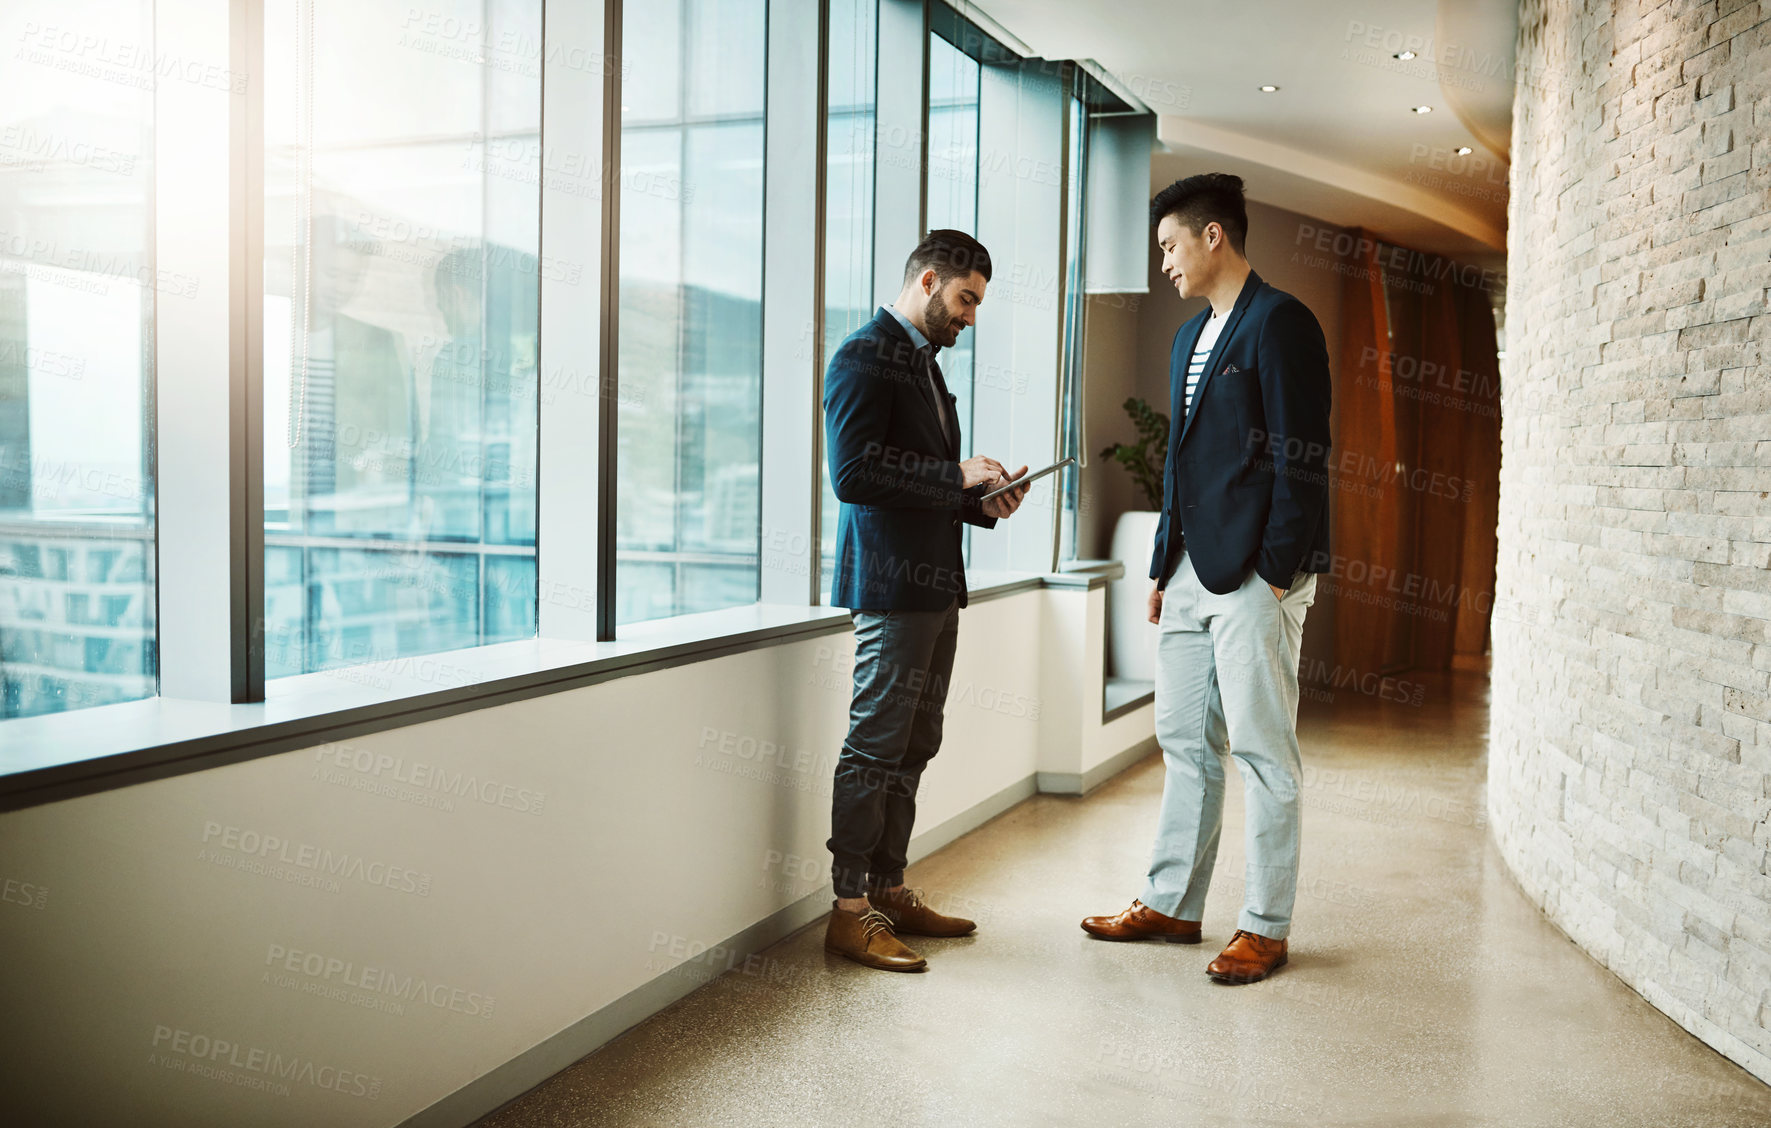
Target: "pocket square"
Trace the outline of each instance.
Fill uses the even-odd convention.
[[[1225,368],[1222,370],[1221,374],[1228,375],[1241,371],[1238,367],[1233,364],[1227,364]]]

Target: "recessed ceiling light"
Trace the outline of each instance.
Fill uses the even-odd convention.
[[[1268,84],[1264,84],[1259,87],[1260,91],[1265,92],[1277,92],[1280,88],[1276,85]]]
[[[1472,148],[1468,146],[1460,146],[1455,151],[1456,155],[1467,155],[1472,152]]]
[[[1413,107],[1413,111],[1417,114],[1426,114],[1432,112],[1432,107],[1427,105]]]
[[[1411,60],[1416,57],[1416,53],[1411,50],[1406,50],[1396,53],[1392,56],[1399,60]]]

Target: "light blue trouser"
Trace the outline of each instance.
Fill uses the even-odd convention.
[[[1205,589],[1195,574],[1189,554],[1184,553],[1166,586],[1160,617],[1154,703],[1156,734],[1165,756],[1166,776],[1155,846],[1142,902],[1162,914],[1189,921],[1201,920],[1219,843],[1225,783],[1224,755],[1233,756],[1244,783],[1246,871],[1239,928],[1274,939],[1287,937],[1296,892],[1300,834],[1300,762],[1296,726],[1302,622],[1315,594],[1315,574],[1299,574],[1281,601],[1253,570],[1237,590],[1220,596]]]

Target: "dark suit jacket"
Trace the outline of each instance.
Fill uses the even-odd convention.
[[[1254,569],[1266,583],[1289,589],[1297,573],[1329,570],[1328,468],[1331,384],[1324,337],[1315,316],[1298,299],[1269,285],[1251,270],[1208,360],[1185,420],[1181,414],[1188,362],[1210,314],[1209,308],[1181,326],[1174,337],[1171,359],[1171,426],[1164,480],[1164,498],[1150,574],[1163,587],[1185,548],[1204,587],[1220,595],[1236,590]]]
[[[988,490],[982,485],[962,491],[958,403],[941,382],[938,394],[931,386],[929,370],[917,361],[915,346],[896,319],[882,308],[873,320],[848,337],[832,357],[825,377],[824,400],[827,460],[835,494],[840,503],[831,604],[865,610],[942,610],[957,596],[959,607],[968,604],[962,550],[962,521],[989,528],[996,520],[983,514],[977,497]],[[945,395],[953,435],[944,435],[934,396]]]

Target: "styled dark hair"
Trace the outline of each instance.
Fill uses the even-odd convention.
[[[988,283],[993,273],[989,252],[978,240],[960,230],[938,229],[929,232],[911,253],[906,263],[904,278],[905,286],[924,271],[933,268],[941,285],[976,270]]]
[[[1232,249],[1243,255],[1248,226],[1243,181],[1239,176],[1222,173],[1204,173],[1178,180],[1156,194],[1150,204],[1150,221],[1152,228],[1157,227],[1163,218],[1173,215],[1197,236],[1202,233],[1207,224],[1215,221],[1221,225]]]

